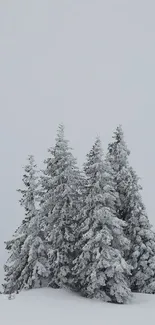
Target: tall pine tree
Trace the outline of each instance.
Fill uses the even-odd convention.
[[[44,194],[41,207],[42,219],[45,225],[46,242],[49,255],[50,272],[49,285],[55,288],[58,287],[74,287],[71,269],[72,267],[72,260],[75,258],[76,254],[75,244],[77,240],[77,234],[76,230],[78,222],[78,217],[82,199],[82,177],[77,166],[76,160],[73,156],[67,140],[65,138],[63,125],[60,125],[57,134],[55,146],[49,149],[50,156],[46,161],[46,168],[42,180],[42,188]]]
[[[145,207],[142,201],[142,198],[140,192],[142,188],[139,184],[139,180],[134,170],[130,167],[131,180],[127,198],[128,202],[126,214],[126,219],[128,220],[127,235],[131,242],[131,250],[130,248],[128,259],[133,266],[133,270],[131,280],[131,287],[132,291],[146,293],[155,293],[155,235],[152,228],[147,215]]]
[[[37,186],[36,167],[33,156],[29,156],[28,163],[25,168],[25,172],[23,176],[23,181],[25,188],[18,190],[21,194],[20,204],[24,208],[25,212],[25,217],[18,229],[15,232],[12,239],[6,243],[6,248],[10,255],[5,266],[4,267],[5,271],[5,275],[4,292],[10,294],[18,291],[24,288],[30,288],[44,286],[48,275],[48,267],[47,254],[45,250],[44,243],[44,239],[43,234],[40,229],[40,220],[39,213],[36,207]]]
[[[117,216],[127,223],[126,234],[131,243],[129,252],[126,256],[126,260],[132,265],[133,269],[130,281],[132,291],[138,292],[155,293],[155,235],[150,224],[140,193],[141,189],[137,175],[129,165],[128,156],[129,158],[129,151],[125,142],[123,132],[120,125],[116,130],[113,143],[110,144],[108,148],[108,159],[112,167],[115,176],[115,180],[120,201],[120,204],[117,208]]]
[[[87,156],[87,161],[84,167],[87,180],[86,193],[86,199],[81,214],[81,222],[79,226],[79,238],[78,242],[79,252],[79,256],[75,259],[74,264],[73,273],[75,277],[78,288],[84,296],[100,298],[106,301],[120,303],[125,303],[130,297],[130,290],[127,283],[127,280],[130,273],[130,267],[125,261],[121,253],[122,247],[129,247],[129,242],[125,237],[123,231],[125,223],[116,217],[116,208],[117,196],[113,179],[113,174],[110,165],[107,161],[103,162],[102,152],[100,140],[97,139],[91,151]]]

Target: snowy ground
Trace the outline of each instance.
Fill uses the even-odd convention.
[[[0,294],[0,324],[5,325],[62,325],[106,325],[135,325],[139,324],[142,325],[148,323],[150,325],[154,324],[155,298],[153,295],[135,295],[131,304],[122,306],[94,301],[82,298],[71,293],[59,290],[45,289],[39,289],[26,292],[23,292],[16,296],[15,300],[9,300],[4,296]]]

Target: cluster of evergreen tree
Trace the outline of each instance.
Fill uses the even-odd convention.
[[[101,141],[97,138],[91,150],[88,154],[82,171],[80,171],[64,134],[64,128],[61,124],[58,130],[55,146],[49,149],[49,156],[44,165],[44,170],[38,175],[33,156],[30,156],[23,177],[24,189],[20,190],[21,195],[20,204],[25,210],[25,218],[10,241],[6,242],[6,248],[9,253],[9,257],[4,267],[5,271],[4,293],[9,294],[25,289],[49,286],[53,288],[60,288],[65,287],[75,291],[86,297],[99,298],[105,301],[117,303],[125,303],[131,298],[131,292],[155,293],[155,235],[150,224],[141,196],[141,188],[138,177],[129,164],[129,154],[121,127],[117,128],[113,138],[113,142],[109,144],[107,154],[103,156]]]

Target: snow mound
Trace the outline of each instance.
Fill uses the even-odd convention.
[[[22,292],[14,299],[10,300],[4,295],[0,295],[0,306],[1,310],[0,315],[0,324],[5,325],[43,325],[41,324],[50,325],[92,325],[131,325],[138,324],[142,325],[149,321],[149,325],[154,324],[155,296],[151,295],[135,294],[131,303],[127,305],[118,305],[100,302],[83,298],[72,293],[61,290],[55,290],[48,288],[50,289],[39,289]]]

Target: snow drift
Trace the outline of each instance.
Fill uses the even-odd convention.
[[[0,306],[1,310],[0,317],[0,324],[5,325],[67,325],[132,325],[138,324],[143,325],[149,322],[149,325],[154,324],[155,295],[139,294],[134,295],[132,301],[127,305],[118,305],[99,302],[101,301],[92,300],[84,298],[63,290],[56,290],[50,289],[38,289],[22,292],[12,300],[8,300],[7,296],[0,295]]]

